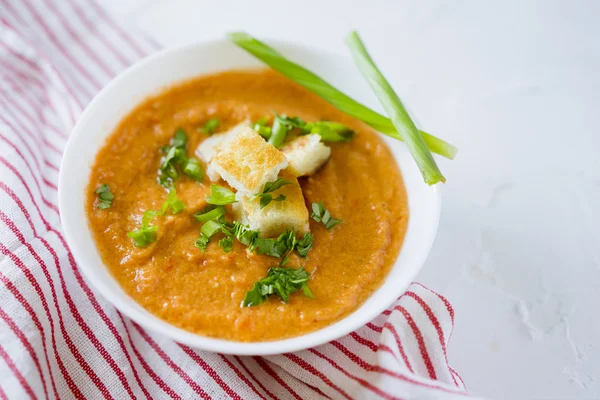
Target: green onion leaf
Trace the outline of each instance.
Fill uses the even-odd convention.
[[[201,229],[201,234],[209,238],[213,236],[221,230],[221,225],[217,222],[213,220],[212,220],[205,222]]]
[[[230,190],[224,187],[217,185],[212,184],[210,188],[210,195],[206,199],[207,203],[217,205],[224,205],[234,203],[236,202],[235,194]]]
[[[311,133],[315,133],[321,136],[321,141],[326,142],[346,142],[352,140],[356,133],[352,130],[341,123],[326,121],[317,121],[319,122],[307,123],[305,126],[305,130],[307,130]]]
[[[274,181],[265,183],[264,187],[263,188],[263,193],[270,193],[275,191],[286,185],[292,184],[293,183],[282,178],[279,178]]]
[[[427,184],[432,185],[445,180],[423,138],[396,93],[372,60],[356,31],[353,31],[347,38],[347,43],[351,51],[355,62],[377,96],[397,131],[403,139],[416,162]]]
[[[272,131],[271,127],[267,126],[267,118],[263,118],[253,124],[252,129],[259,133],[263,138],[268,139],[271,137]]]
[[[228,253],[232,251],[233,247],[233,239],[228,237],[225,237],[218,241],[219,246],[223,249],[224,252]]]
[[[156,242],[157,233],[156,235],[157,230],[157,226],[146,226],[141,228],[127,233],[127,236],[133,239],[134,245],[137,247],[145,247],[151,243]]]
[[[111,207],[114,196],[112,192],[110,191],[110,187],[106,184],[102,184],[95,190],[95,194],[97,194],[98,199],[97,208],[103,210]]]
[[[287,268],[270,268],[267,274],[267,277],[260,280],[254,284],[252,289],[247,292],[241,306],[246,307],[259,305],[265,301],[273,294],[277,294],[281,299],[285,303],[289,302],[290,295],[299,290],[303,290],[303,293],[309,297],[314,298],[314,296],[308,288],[307,283],[311,276],[301,267],[297,269]]]
[[[242,224],[237,221],[234,222],[233,232],[238,241],[239,241],[246,246],[252,247],[254,240],[259,236],[259,232],[252,230],[247,226]]]
[[[173,186],[169,191],[168,197],[166,203],[162,205],[164,210],[166,208],[165,205],[166,204],[173,214],[176,214],[184,210],[185,206],[183,202],[179,199],[178,200],[176,190]]]
[[[220,120],[216,118],[211,118],[211,119],[207,121],[202,129],[203,132],[210,135],[214,133],[214,132],[220,125]]]
[[[183,173],[191,177],[197,181],[202,181],[204,177],[204,171],[198,160],[195,158],[189,158],[183,164]]]
[[[366,123],[380,132],[397,139],[403,140],[403,138],[397,131],[391,120],[352,99],[310,71],[287,59],[274,49],[243,32],[228,33],[229,38],[237,45],[253,55],[266,64],[298,84],[315,93],[343,112]],[[454,158],[457,152],[456,147],[434,136],[421,132],[424,140],[431,151],[450,159]]]
[[[289,129],[286,125],[282,124],[278,118],[275,118],[272,128],[272,134],[270,137],[268,142],[277,148],[281,147],[285,140]]]
[[[209,205],[200,211],[194,214],[194,217],[197,221],[202,223],[219,218],[221,216],[225,215],[225,208],[222,206]]]
[[[322,202],[317,203],[312,203],[312,209],[311,218],[318,222],[322,222],[325,227],[329,230],[344,221],[331,217],[329,212],[324,206]]]

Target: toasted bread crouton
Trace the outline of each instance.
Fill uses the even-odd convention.
[[[262,209],[260,207],[260,197],[250,201],[250,197],[238,195],[238,201],[233,209],[235,217],[252,229],[260,231],[260,237],[274,237],[279,235],[289,229],[293,229],[298,236],[310,231],[309,230],[309,215],[299,183],[294,177],[288,174],[284,174],[283,177],[293,183],[284,186],[270,194],[274,199],[281,195],[286,196],[285,200],[279,201],[272,200],[267,206]]]
[[[196,148],[195,153],[196,156],[205,163],[208,164],[212,159],[218,150],[218,148],[221,144],[225,143],[229,140],[235,136],[239,129],[250,126],[250,121],[247,120],[235,126],[229,130],[221,133],[215,134],[211,136],[205,140]]]
[[[331,149],[320,141],[320,136],[317,134],[308,134],[297,138],[288,143],[281,149],[288,161],[288,168],[285,170],[297,177],[313,174],[328,160],[331,154]]]
[[[217,174],[233,188],[243,195],[250,196],[261,191],[265,183],[275,180],[281,170],[287,167],[288,162],[285,156],[276,148],[267,142],[256,132],[248,127],[242,127],[236,131],[236,135],[220,147],[210,163],[207,172]]]

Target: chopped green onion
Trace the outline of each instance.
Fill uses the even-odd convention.
[[[207,134],[213,134],[216,129],[220,126],[220,120],[216,118],[212,118],[207,121],[202,129],[203,132]]]
[[[207,237],[210,238],[221,230],[221,225],[217,222],[213,220],[212,220],[205,222],[201,229],[201,233]]]
[[[397,131],[404,140],[408,148],[416,162],[427,184],[432,185],[445,180],[422,136],[403,105],[400,99],[373,61],[356,31],[353,31],[347,38],[347,43],[351,51],[355,62],[377,96]]]
[[[272,128],[267,126],[267,119],[265,118],[260,119],[260,120],[253,124],[252,129],[259,133],[263,138],[268,139],[270,138],[272,134]]]
[[[173,138],[170,143],[172,147],[178,148],[185,149],[188,140],[186,132],[181,128],[178,128]]]
[[[191,177],[197,181],[202,181],[204,178],[204,171],[198,160],[195,158],[188,158],[183,165],[183,171],[186,175]]]
[[[231,252],[233,248],[233,239],[228,237],[223,237],[225,238],[220,239],[218,243],[221,248],[227,253]]]
[[[156,241],[157,233],[157,226],[146,226],[133,231],[127,233],[127,236],[132,239],[136,247],[144,247]]]
[[[380,132],[400,140],[405,140],[398,132],[391,120],[352,99],[310,71],[287,59],[274,49],[243,32],[228,33],[230,40],[288,78],[318,95],[343,112],[366,123]],[[450,159],[454,158],[457,152],[456,147],[434,136],[421,132],[423,139],[431,151]]]
[[[173,214],[176,214],[184,210],[185,206],[183,202],[179,199],[178,200],[176,190],[173,186],[169,191],[168,197],[166,202],[163,206],[163,212],[164,214],[165,204],[166,204]]]
[[[97,208],[103,210],[111,207],[114,196],[112,192],[110,191],[110,187],[106,184],[102,184],[94,191],[98,196],[98,200]]]
[[[304,129],[307,130],[311,133],[315,133],[321,136],[321,141],[326,142],[346,142],[351,140],[355,136],[355,132],[341,123],[326,121],[317,121],[319,122],[307,123]]]
[[[217,185],[212,184],[210,188],[210,195],[206,199],[207,203],[217,205],[224,205],[233,203],[237,202],[235,195],[232,191],[224,187]]]
[[[225,208],[222,206],[209,205],[199,212],[195,213],[194,217],[197,221],[202,223],[207,221],[216,219],[221,216],[225,215]]]
[[[195,242],[194,244],[195,246],[196,247],[202,251],[205,251],[209,242],[210,242],[210,238],[207,237],[203,235],[201,235]]]
[[[322,222],[325,227],[329,230],[344,221],[331,217],[329,212],[324,206],[322,202],[317,203],[312,203],[312,209],[311,218],[318,222]]]
[[[282,124],[278,118],[275,118],[272,128],[272,134],[270,137],[268,142],[277,148],[281,147],[289,131],[289,129],[286,125]]]

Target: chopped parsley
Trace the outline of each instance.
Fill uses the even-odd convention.
[[[266,277],[256,282],[251,290],[247,292],[241,306],[244,307],[256,306],[266,301],[268,297],[274,294],[278,295],[284,303],[288,303],[290,295],[299,290],[302,289],[305,295],[313,299],[314,296],[308,287],[307,283],[310,278],[309,274],[302,266],[297,269],[287,268],[270,268]]]
[[[255,195],[250,198],[251,201],[257,199],[255,198],[260,198],[260,209],[262,209],[273,201],[282,201],[286,199],[285,195],[281,194],[276,198],[274,200],[271,193],[279,189],[284,186],[293,183],[282,178],[278,178],[278,179],[272,182],[268,182],[264,185],[263,192]]]
[[[161,149],[165,154],[161,161],[159,172],[158,180],[160,184],[166,187],[171,186],[174,181],[178,179],[180,174],[178,169],[181,169],[181,172],[197,181],[202,181],[204,177],[204,172],[198,160],[194,158],[188,158],[186,155],[186,148],[188,140],[187,135],[182,128],[178,128],[174,136],[171,140],[169,145],[165,146]]]
[[[237,201],[234,193],[230,190],[224,187],[217,185],[212,184],[210,188],[210,195],[206,199],[207,203],[215,205],[224,205],[234,203]]]
[[[332,217],[329,212],[324,206],[322,202],[317,203],[312,203],[312,209],[311,218],[318,222],[322,222],[325,227],[329,230],[344,221]]]
[[[184,210],[185,206],[181,200],[177,198],[176,188],[172,187],[169,192],[166,202],[161,206],[161,211],[151,210],[145,211],[142,217],[141,226],[139,229],[128,232],[126,235],[132,239],[136,247],[145,247],[157,240],[157,227],[149,225],[156,216],[164,216],[169,209],[171,213],[176,214]]]
[[[209,135],[213,134],[215,131],[220,125],[220,120],[216,118],[210,118],[205,124],[202,129],[202,132]]]
[[[110,187],[106,184],[102,184],[95,190],[95,194],[97,194],[98,199],[97,208],[103,210],[111,207],[114,196],[112,192],[110,191]]]

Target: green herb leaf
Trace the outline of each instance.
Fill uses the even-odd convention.
[[[260,200],[260,209],[262,209],[268,205],[272,200],[272,195],[270,194],[261,194],[260,196],[259,194]]]
[[[279,178],[274,181],[266,183],[263,188],[263,192],[250,197],[250,202],[260,197],[260,209],[262,209],[268,205],[274,199],[270,193],[275,191],[286,185],[293,183],[282,178]],[[282,201],[286,199],[286,195],[280,194],[274,201]]]
[[[293,183],[282,178],[279,178],[274,181],[265,183],[264,187],[263,188],[263,193],[270,193],[275,191],[286,185],[293,184]]]
[[[194,158],[188,158],[183,164],[183,173],[191,177],[197,181],[202,181],[204,177],[204,171],[198,160]]]
[[[253,242],[253,246],[257,249],[257,254],[265,254],[274,257],[281,258],[285,253],[287,249],[287,244],[283,241],[279,239],[267,238],[255,238]]]
[[[276,198],[272,200],[277,201],[282,201],[286,200],[287,196],[286,196],[282,194],[281,194]]]
[[[427,184],[432,185],[440,182],[445,182],[445,179],[438,167],[423,137],[410,117],[403,105],[400,99],[373,61],[367,51],[357,32],[355,31],[349,34],[346,41],[350,49],[355,62],[377,96],[380,102],[390,117],[392,122],[398,133],[403,139],[416,162]]]
[[[255,239],[260,235],[258,231],[251,230],[248,226],[244,225],[237,221],[234,221],[233,232],[237,240],[246,246],[250,246],[253,251],[253,243]]]
[[[275,113],[275,119],[281,124],[287,127],[289,130],[297,128],[302,130],[305,131],[305,129],[306,123],[299,117],[288,117],[285,115],[280,115]],[[308,133],[308,131],[305,132]]]
[[[297,269],[287,268],[272,268],[268,270],[267,277],[256,282],[251,290],[247,292],[245,297],[242,303],[242,307],[256,306],[267,300],[270,295],[277,294],[283,302],[287,303],[291,294],[301,289],[309,297],[314,298],[307,285],[310,275],[305,271],[303,267]]]
[[[296,249],[301,258],[306,258],[307,256],[309,251],[312,249],[313,245],[314,236],[309,232],[307,232],[301,240],[297,242],[296,247]]]
[[[218,241],[219,246],[227,253],[231,252],[233,247],[233,239],[229,237],[225,237]]]
[[[216,129],[220,126],[220,120],[216,118],[212,118],[207,121],[202,129],[202,131],[206,134],[213,134]]]
[[[230,190],[224,187],[217,185],[212,184],[210,188],[211,191],[210,194],[206,199],[207,203],[217,205],[224,205],[233,203],[237,202],[234,193]]]
[[[343,112],[366,123],[380,132],[397,139],[403,140],[402,136],[397,131],[391,120],[352,99],[310,71],[287,59],[274,49],[243,32],[228,33],[230,40],[274,69],[298,84],[315,93]],[[457,152],[457,148],[440,139],[421,131],[423,139],[431,151],[450,159],[454,158]]]
[[[216,219],[224,215],[226,211],[224,207],[222,206],[209,205],[198,212],[194,214],[194,217],[197,221],[202,223],[207,221]]]
[[[112,192],[110,191],[110,187],[106,184],[102,184],[94,191],[97,195],[98,201],[97,208],[103,210],[111,207],[114,196]]]
[[[178,179],[179,175],[177,168],[178,165],[183,165],[187,163],[187,158],[185,152],[185,147],[187,143],[187,134],[179,127],[174,136],[170,141],[170,145],[162,148],[161,150],[166,153],[166,154],[161,161],[158,180],[160,184],[166,187],[171,186],[174,180]]]
[[[331,217],[331,216],[328,210],[326,210],[322,202],[317,203],[312,203],[312,208],[313,212],[311,214],[312,219],[318,222],[322,222],[325,227],[329,230],[344,221]]]
[[[171,146],[177,148],[181,149],[185,149],[188,140],[186,132],[181,128],[178,128],[172,140],[171,141]]]
[[[142,227],[147,227],[151,224],[150,223],[156,216],[160,216],[164,215],[164,212],[160,211],[150,210],[148,210],[144,212],[142,219]]]
[[[127,233],[127,236],[133,239],[134,245],[137,247],[145,247],[150,244],[156,241],[157,235],[157,226],[146,226],[141,228]]]

